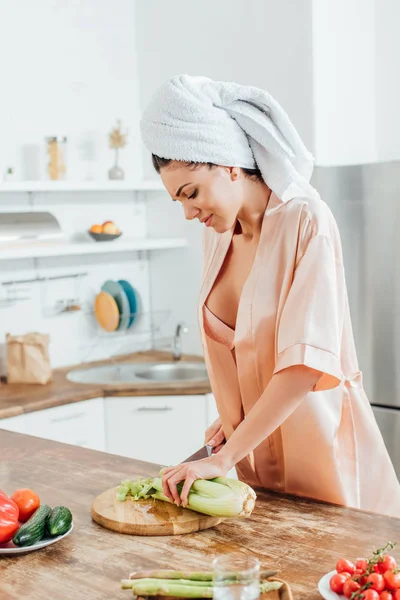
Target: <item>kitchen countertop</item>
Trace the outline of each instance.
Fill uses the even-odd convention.
[[[142,361],[149,362],[173,362],[171,352],[147,351],[124,356],[112,361],[107,360],[88,363],[53,370],[53,380],[46,385],[18,384],[0,384],[0,419],[16,416],[25,413],[105,396],[131,396],[205,394],[211,392],[210,385],[184,382],[180,383],[161,383],[103,384],[81,384],[68,381],[65,375],[74,368],[85,368],[115,363],[119,364]],[[204,361],[200,356],[183,355],[181,361]]]
[[[143,568],[209,569],[213,557],[218,554],[238,551],[256,554],[265,568],[277,567],[281,577],[290,583],[296,600],[318,600],[317,583],[321,576],[333,569],[338,557],[356,558],[370,553],[372,549],[383,546],[387,541],[400,539],[400,519],[382,516],[299,498],[259,491],[256,507],[250,518],[243,520],[227,520],[215,528],[189,535],[172,537],[136,537],[119,534],[104,529],[90,520],[90,505],[95,496],[127,477],[156,475],[159,469],[155,465],[28,436],[0,430],[0,473],[1,489],[10,494],[18,487],[32,487],[46,504],[68,506],[74,515],[75,529],[71,535],[53,546],[18,557],[0,557],[0,600],[56,598],[60,600],[82,599],[91,600],[127,599],[132,597],[130,590],[121,590],[119,582],[133,570]]]

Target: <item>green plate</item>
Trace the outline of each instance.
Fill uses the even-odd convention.
[[[102,285],[102,290],[110,294],[115,300],[117,304],[120,315],[120,320],[118,328],[119,331],[128,329],[130,320],[130,306],[128,298],[124,290],[120,284],[116,281],[108,280]]]

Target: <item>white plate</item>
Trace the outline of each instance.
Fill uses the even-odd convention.
[[[334,592],[330,588],[330,580],[333,575],[336,574],[336,570],[335,570],[328,573],[321,578],[318,584],[318,590],[322,597],[326,600],[346,600],[345,595],[340,595]]]
[[[0,544],[0,555],[13,555],[26,553],[34,551],[45,547],[55,543],[67,536],[73,531],[73,521],[69,530],[64,534],[58,536],[52,537],[45,537],[37,543],[30,546],[22,547],[18,547],[14,545],[11,541],[5,544]]]

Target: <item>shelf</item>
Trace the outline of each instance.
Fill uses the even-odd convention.
[[[10,193],[15,192],[104,192],[127,191],[165,191],[163,184],[159,180],[151,181],[152,180],[144,181],[114,181],[107,180],[103,181],[28,181],[0,182],[0,192],[6,192]]]
[[[185,247],[188,243],[186,239],[180,238],[161,238],[157,239],[146,238],[142,239],[133,239],[119,240],[108,242],[47,242],[39,242],[32,244],[16,245],[12,246],[8,244],[0,245],[0,260],[6,260],[61,256],[101,254],[105,254],[121,252],[180,248]]]

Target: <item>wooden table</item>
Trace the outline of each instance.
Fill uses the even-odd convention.
[[[67,505],[74,515],[75,529],[71,535],[53,546],[21,556],[0,558],[0,599],[59,600],[123,600],[131,597],[130,590],[120,590],[120,579],[127,577],[130,571],[139,568],[166,568],[209,569],[211,561],[218,554],[240,551],[257,555],[265,568],[278,567],[281,577],[291,584],[295,600],[318,599],[317,584],[321,576],[333,568],[337,559],[342,556],[353,558],[366,555],[374,548],[382,546],[389,540],[400,540],[400,519],[379,516],[331,505],[259,491],[256,509],[249,519],[227,521],[213,529],[185,536],[149,538],[127,536],[105,530],[91,521],[89,507],[94,497],[124,478],[157,473],[158,467],[146,463],[0,430],[0,486],[9,495],[18,487],[30,487],[37,491],[43,502],[53,505]]]

